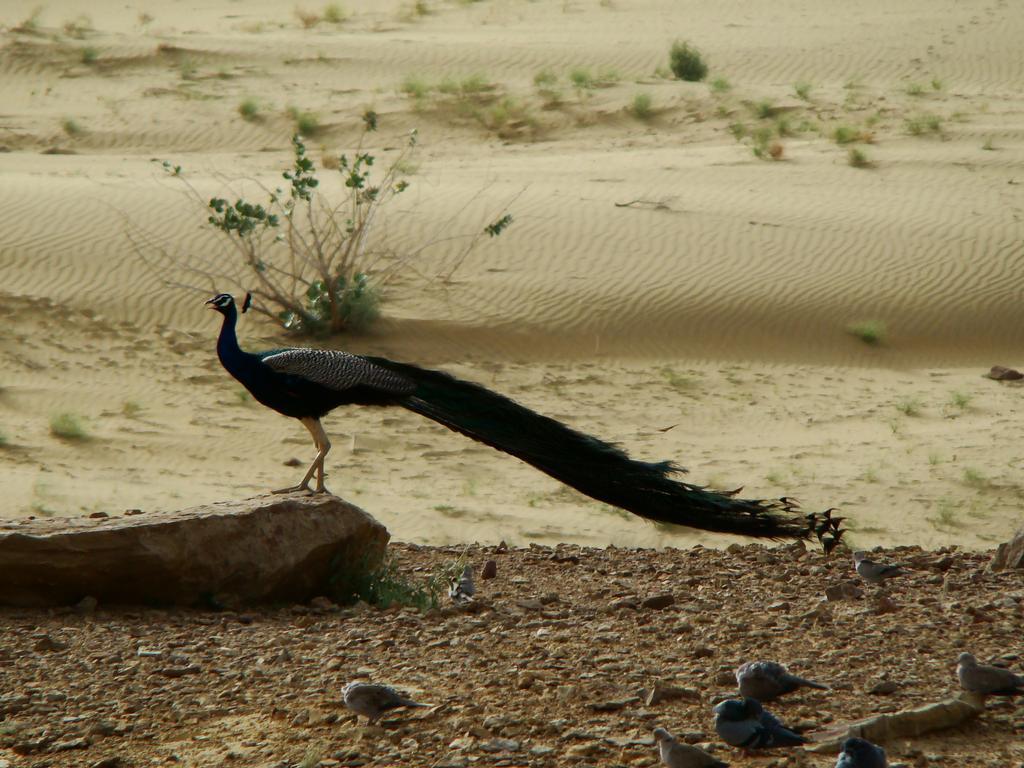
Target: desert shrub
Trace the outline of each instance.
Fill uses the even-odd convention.
[[[383,283],[397,270],[410,266],[408,255],[397,254],[388,244],[380,221],[391,202],[409,187],[409,182],[399,178],[416,146],[415,130],[389,165],[378,170],[375,155],[359,146],[353,154],[341,154],[335,163],[344,183],[344,199],[331,201],[321,193],[317,170],[299,133],[292,137],[292,165],[282,174],[288,186],[271,190],[261,186],[267,197],[258,203],[232,191],[229,196],[206,198],[185,178],[182,167],[163,161],[165,172],[184,185],[187,193],[204,212],[207,223],[223,237],[229,247],[201,265],[158,248],[154,257],[147,234],[129,229],[137,253],[157,271],[165,275],[173,271],[176,285],[211,293],[221,290],[225,281],[250,290],[256,300],[251,307],[288,330],[304,334],[319,335],[366,328],[378,317]],[[447,234],[412,250],[415,255],[437,242],[465,242],[464,249],[453,257],[448,279],[480,240],[498,233],[512,222],[510,213],[488,226],[500,225],[495,233],[485,226],[472,235]],[[376,113],[364,113],[365,135],[377,127]],[[181,281],[182,272],[209,283],[206,288]]]
[[[671,45],[669,56],[670,60],[670,68],[676,78],[687,81],[694,82],[703,80],[707,76],[708,68],[699,51],[687,42],[678,40]]]
[[[651,119],[653,115],[652,99],[650,94],[641,92],[634,95],[630,110],[633,116],[640,120],[645,121]]]

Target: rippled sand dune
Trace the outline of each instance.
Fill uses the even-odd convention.
[[[0,13],[0,289],[0,475],[7,516],[187,505],[280,485],[302,470],[281,463],[313,454],[302,427],[248,402],[212,354],[218,323],[175,264],[221,264],[226,246],[204,224],[204,212],[156,160],[179,164],[201,197],[279,183],[298,111],[317,117],[309,151],[318,163],[358,145],[366,109],[377,112],[381,129],[364,140],[383,163],[396,157],[414,127],[420,140],[404,176],[412,185],[378,230],[401,254],[418,253],[387,285],[385,320],[366,335],[327,343],[450,369],[652,459],[673,458],[691,469],[690,479],[761,496],[796,495],[810,508],[840,506],[864,543],[989,546],[1018,524],[1021,489],[1017,388],[979,378],[990,365],[1023,363],[1024,61],[1024,17],[1012,2],[790,3],[608,0],[344,3],[345,20],[331,24],[326,4],[122,3],[103,1],[83,15],[80,2],[6,3]],[[651,545],[722,538],[667,532],[580,498],[533,470],[406,413],[355,410],[330,416],[332,484],[408,540],[567,540]],[[679,36],[699,46],[711,66],[706,83],[684,83],[667,76],[668,47]],[[507,207],[516,222],[465,258],[451,235],[472,233]],[[81,418],[91,439],[71,442],[51,435],[50,419],[65,411]],[[245,318],[243,345],[280,345],[274,327]],[[885,327],[883,343],[869,346],[848,331],[859,322]],[[322,171],[326,194],[341,194],[338,174]],[[632,110],[638,94],[650,97],[649,115]],[[245,99],[256,105],[250,120],[238,112]]]

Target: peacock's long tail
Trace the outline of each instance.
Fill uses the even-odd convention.
[[[801,516],[792,499],[764,500],[738,498],[735,493],[719,492],[677,480],[673,476],[685,471],[671,462],[645,462],[632,459],[619,447],[573,429],[556,420],[537,413],[500,394],[444,373],[371,356],[369,360],[415,381],[416,391],[397,403],[448,428],[518,458],[588,496],[651,520],[723,533],[770,538],[807,538],[816,533],[821,538],[817,516]]]

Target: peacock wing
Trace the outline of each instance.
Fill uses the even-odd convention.
[[[411,379],[374,363],[360,356],[341,351],[303,348],[292,348],[270,353],[262,358],[262,362],[277,372],[297,376],[333,390],[343,391],[357,387],[366,387],[399,396],[412,394],[417,386]]]

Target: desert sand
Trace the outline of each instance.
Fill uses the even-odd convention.
[[[760,497],[796,496],[807,509],[842,508],[857,544],[989,547],[1019,526],[1022,486],[1018,388],[980,378],[990,365],[1024,363],[1021,303],[1024,112],[1024,16],[1009,0],[781,3],[650,0],[346,2],[337,21],[329,6],[264,2],[79,3],[7,1],[0,12],[0,314],[0,487],[5,517],[177,507],[246,495],[295,482],[314,451],[303,428],[253,403],[220,368],[213,351],[220,318],[202,306],[209,293],[181,288],[175,257],[213,264],[228,252],[178,183],[152,160],[169,160],[204,194],[219,194],[254,179],[272,185],[287,165],[296,110],[318,118],[307,144],[317,164],[356,147],[368,108],[379,114],[380,130],[365,145],[386,162],[415,127],[420,143],[404,174],[411,187],[379,232],[405,255],[430,242],[387,282],[383,320],[365,334],[321,343],[445,368],[651,459],[672,459],[689,468],[689,480]],[[726,537],[657,528],[581,497],[520,463],[404,412],[353,409],[328,416],[330,487],[382,520],[398,540],[438,544],[461,541],[652,546],[729,543]],[[706,83],[685,83],[666,76],[668,46],[678,37],[698,45],[711,68]],[[505,209],[514,226],[464,258],[446,236],[473,231]],[[267,321],[247,315],[239,332],[251,349],[293,343]],[[50,432],[54,415],[77,417],[86,439],[64,440]],[[884,323],[882,343],[869,345],[847,331],[854,323]],[[438,86],[468,81],[478,85],[468,97]],[[321,171],[327,195],[341,188],[337,173]],[[632,110],[638,93],[650,96],[649,115]],[[248,120],[238,110],[246,99],[256,104]]]

